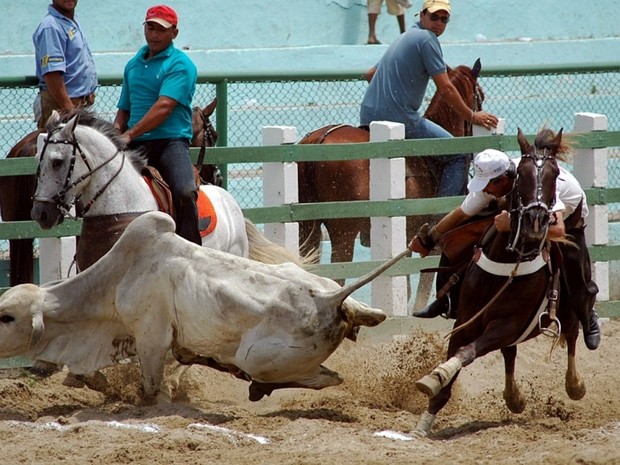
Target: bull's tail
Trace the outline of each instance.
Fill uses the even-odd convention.
[[[302,267],[317,262],[318,251],[314,251],[303,257],[287,248],[271,241],[260,231],[252,221],[246,218],[245,220],[246,232],[249,244],[249,258],[262,263],[271,264],[280,264],[290,262]]]

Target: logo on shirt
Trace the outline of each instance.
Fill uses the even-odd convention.
[[[75,28],[72,27],[72,28],[67,31],[68,36],[69,40],[73,40],[74,36],[75,38],[76,32],[77,32]]]
[[[41,58],[41,68],[43,68],[47,66],[51,63],[60,63],[64,62],[64,58],[62,56],[58,57],[56,57],[52,56],[46,55]]]

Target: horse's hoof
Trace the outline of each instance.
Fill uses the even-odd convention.
[[[514,397],[510,398],[504,395],[504,399],[507,407],[512,413],[516,414],[520,414],[524,411],[526,406],[526,402],[522,395],[517,396],[519,397],[514,398]]]
[[[586,385],[581,381],[571,386],[567,381],[565,388],[566,387],[567,394],[571,400],[580,400],[585,396],[586,392]]]
[[[432,374],[425,376],[421,379],[417,381],[415,385],[418,390],[422,392],[430,398],[434,397],[439,393],[442,388],[441,383],[438,377]]]

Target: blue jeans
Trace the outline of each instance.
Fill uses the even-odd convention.
[[[439,156],[433,158],[442,169],[437,194],[438,197],[465,195],[468,181],[468,156],[464,154],[459,154],[455,155]],[[429,120],[424,118],[419,118],[417,121],[408,123],[405,127],[405,138],[410,139],[433,138],[450,138],[454,137],[450,133],[440,126]],[[435,173],[437,177],[440,173]]]
[[[185,139],[159,139],[148,141],[140,141],[131,143],[130,148],[141,148],[146,150],[149,165],[157,169],[170,188],[175,208],[176,219],[176,233],[182,237],[199,245],[202,243],[198,227],[197,194],[193,168],[189,153],[189,141]]]

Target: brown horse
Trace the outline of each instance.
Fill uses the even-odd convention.
[[[29,221],[32,201],[36,186],[35,175],[3,176],[0,182],[0,209],[3,221]],[[14,286],[23,283],[33,282],[33,238],[26,239],[11,239],[9,243],[10,263],[10,285]],[[6,158],[9,159],[13,158],[34,157],[36,153],[36,144],[38,135],[44,130],[35,130],[27,135],[11,148]]]
[[[365,200],[369,200],[369,160],[352,160],[348,161],[302,162],[298,166],[299,203]],[[301,253],[318,249],[321,237],[321,223],[328,232],[332,247],[331,262],[350,262],[353,258],[355,237],[360,234],[362,245],[369,245],[370,225],[369,217],[316,220],[300,221],[300,243],[304,248]],[[435,196],[441,173],[434,157],[407,157],[406,162],[406,198],[427,198]],[[454,69],[448,69],[448,76],[459,92],[466,104],[475,111],[480,111],[484,95],[477,81],[481,68],[479,59],[472,68],[461,65]],[[346,125],[330,125],[311,132],[301,140],[299,144],[329,144],[369,142],[369,130]],[[454,112],[437,91],[423,116],[440,125],[457,137],[471,135],[471,124]],[[427,219],[419,216],[407,218],[407,236],[411,237]]]
[[[4,176],[0,183],[0,210],[3,221],[31,221],[32,200],[36,187],[36,180],[34,175]],[[30,283],[34,281],[33,268],[33,239],[11,239],[9,243],[10,265],[10,286],[14,286],[24,283]],[[192,147],[200,147],[204,159],[204,149],[215,146],[217,139],[217,134],[210,120],[217,104],[217,98],[202,109],[195,107],[193,111],[192,121],[193,129]],[[35,157],[37,136],[46,130],[36,130],[27,135],[11,148],[6,158]],[[222,186],[222,178],[219,168],[215,165],[203,164],[199,169],[202,182]]]
[[[487,353],[500,349],[505,363],[505,387],[503,395],[507,406],[514,414],[524,412],[526,402],[515,379],[514,373],[517,345],[542,333],[566,338],[568,353],[568,364],[565,387],[569,397],[574,400],[581,399],[585,394],[585,386],[575,366],[575,352],[579,326],[577,318],[570,308],[570,302],[557,302],[559,275],[557,271],[556,249],[546,241],[551,209],[555,200],[556,179],[559,173],[556,155],[561,156],[566,149],[562,142],[562,130],[557,135],[546,129],[539,132],[532,146],[519,130],[518,139],[523,157],[518,166],[515,186],[510,197],[511,231],[491,234],[481,241],[463,277],[455,327],[450,334],[447,361],[416,383],[417,388],[430,397],[428,409],[420,418],[415,434],[424,437],[430,432],[436,415],[450,399],[452,386],[461,369]]]
[[[210,119],[217,105],[217,97],[212,102],[202,109],[194,106],[192,114],[192,136],[191,147],[200,147],[200,150],[196,166],[198,170],[202,182],[212,184],[221,187],[223,183],[223,178],[220,170],[217,165],[209,164],[204,164],[205,152],[207,148],[216,146],[218,135]]]

